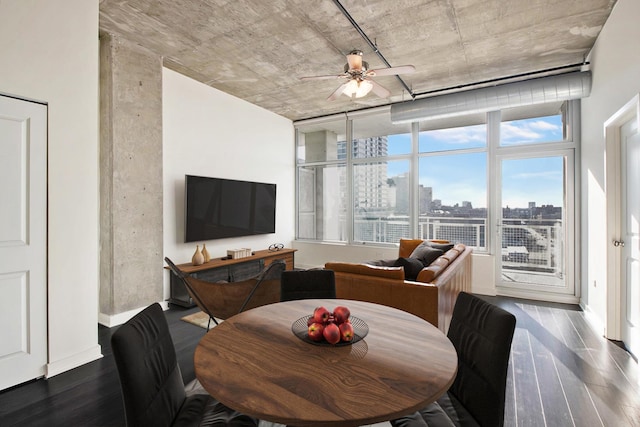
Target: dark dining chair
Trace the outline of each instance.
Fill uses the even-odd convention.
[[[333,270],[317,269],[310,269],[308,270],[293,270],[283,271],[281,279],[281,291],[280,300],[283,301],[318,298],[336,298],[335,279],[335,274]]]
[[[280,285],[280,276],[287,266],[284,260],[275,260],[268,265],[257,275],[248,279],[231,283],[227,282],[211,282],[192,277],[181,270],[166,256],[165,261],[173,273],[181,280],[190,296],[199,308],[209,316],[208,329],[212,322],[217,325],[217,319],[226,319],[244,310],[279,301]]]
[[[511,345],[516,323],[514,315],[471,294],[460,292],[455,304],[447,336],[453,344],[458,355],[458,371],[454,382],[448,391],[434,403],[419,411],[391,422],[394,427],[457,426],[501,427],[504,423],[505,391]]]
[[[125,411],[126,426],[228,426],[256,427],[259,423],[257,419],[230,409],[211,397],[198,383],[185,386],[177,360],[175,350],[166,319],[159,304],[155,303],[146,308],[116,330],[111,337],[111,345],[119,376]]]

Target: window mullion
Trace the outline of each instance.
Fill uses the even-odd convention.
[[[419,225],[420,205],[419,162],[419,123],[415,121],[412,125],[412,129],[411,133],[412,137],[412,149],[409,169],[411,186],[410,190],[410,224],[411,236],[419,236]]]
[[[353,176],[353,120],[346,118],[346,145],[347,143],[346,152],[346,198],[346,236],[347,244],[353,244],[354,240],[354,199]]]
[[[485,236],[486,241],[485,244],[486,248],[489,253],[502,253],[496,252],[499,248],[494,246],[494,242],[500,242],[498,223],[501,217],[500,201],[498,199],[498,188],[500,188],[500,171],[498,170],[499,164],[496,160],[496,156],[500,142],[500,135],[501,111],[487,112],[487,206],[487,212]]]

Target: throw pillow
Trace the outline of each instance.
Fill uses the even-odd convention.
[[[389,267],[394,266],[396,260],[392,259],[382,259],[378,260],[373,260],[364,262],[364,264],[376,266],[380,266]]]
[[[405,280],[415,281],[418,275],[424,266],[422,262],[416,258],[398,258],[393,266],[400,266],[404,268],[405,276]]]
[[[427,241],[424,242],[433,248],[440,249],[444,252],[448,251],[454,247],[454,243],[439,243]]]
[[[415,248],[409,257],[419,259],[422,263],[424,267],[428,266],[436,259],[444,253],[444,251],[440,249],[432,247],[428,242],[424,242]]]

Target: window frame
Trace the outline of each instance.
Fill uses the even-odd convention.
[[[353,127],[358,118],[389,114],[389,108],[379,108],[327,117],[321,119],[294,123],[295,130],[296,182],[296,240],[307,242],[336,242],[316,239],[302,239],[298,237],[299,190],[298,175],[298,168],[302,166],[341,164],[346,164],[346,225],[345,230],[347,239],[339,242],[348,245],[369,245],[385,247],[398,246],[390,243],[359,241],[354,239],[354,165],[366,163],[402,160],[408,160],[410,189],[409,194],[409,228],[413,236],[418,235],[419,212],[419,164],[420,158],[483,152],[487,154],[486,171],[486,216],[485,247],[475,249],[480,253],[493,254],[494,240],[495,214],[494,209],[497,189],[495,181],[498,158],[517,152],[521,154],[529,152],[534,153],[546,152],[551,153],[566,149],[572,151],[574,165],[579,165],[579,100],[564,102],[562,109],[564,132],[564,140],[555,142],[532,143],[528,144],[500,145],[502,111],[498,110],[485,113],[486,136],[486,147],[481,147],[429,152],[420,152],[419,143],[420,126],[425,122],[411,122],[411,153],[377,157],[353,158]],[[297,155],[299,135],[308,124],[316,125],[333,122],[341,122],[345,124],[346,158],[328,161],[304,163],[300,163]],[[573,200],[575,214],[573,220],[578,221],[577,209],[579,166],[574,167],[574,194],[567,195]],[[460,116],[451,121],[457,124],[451,127],[460,127]],[[532,117],[544,117],[544,115],[536,115]],[[539,110],[537,106],[530,111]]]

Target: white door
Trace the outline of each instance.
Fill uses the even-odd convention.
[[[46,249],[46,207],[47,107],[36,103],[0,96],[0,332],[0,390],[42,376],[47,362]]]
[[[629,351],[635,355],[640,357],[640,197],[638,184],[640,180],[640,137],[635,119],[624,125],[621,129],[621,194],[622,208],[621,229],[622,241],[616,244],[622,245],[621,288],[621,331],[622,339]]]

